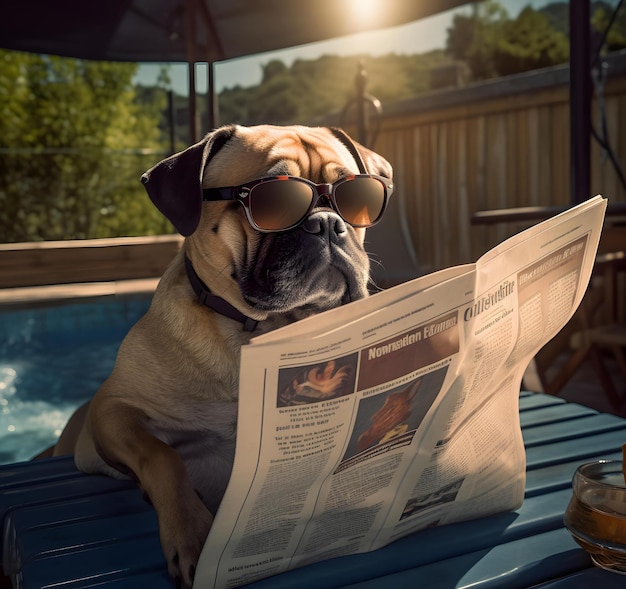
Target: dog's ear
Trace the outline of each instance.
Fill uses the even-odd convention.
[[[391,164],[383,157],[350,138],[345,131],[336,127],[328,127],[327,129],[338,139],[340,140],[352,155],[357,163],[360,173],[365,173],[376,174],[391,179],[393,178],[393,170]]]
[[[142,175],[141,179],[152,202],[183,236],[191,235],[197,227],[201,216],[202,200],[202,178],[205,167],[213,156],[236,132],[235,125],[220,128],[209,134],[201,141],[181,152],[173,155],[162,161]]]
[[[369,173],[379,175],[389,179],[393,179],[393,169],[391,165],[387,160],[377,153],[365,147],[358,143],[356,143],[357,148],[364,162]]]

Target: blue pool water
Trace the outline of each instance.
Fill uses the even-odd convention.
[[[106,297],[33,307],[0,306],[0,464],[30,459],[55,441],[74,409],[92,396],[109,374],[114,364],[120,343],[130,328],[146,311],[150,302],[150,295],[131,295]]]

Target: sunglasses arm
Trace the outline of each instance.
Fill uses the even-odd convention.
[[[234,191],[234,187],[224,187],[220,188],[213,188],[203,189],[203,201],[218,201],[235,200]]]

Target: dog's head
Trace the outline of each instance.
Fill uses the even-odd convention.
[[[193,146],[159,163],[141,178],[153,202],[185,238],[185,251],[197,273],[212,293],[224,299],[248,316],[258,320],[277,314],[290,314],[298,318],[366,296],[369,273],[369,259],[363,248],[365,229],[353,227],[339,215],[330,199],[313,193],[313,204],[296,226],[278,231],[252,227],[258,220],[258,207],[264,206],[262,197],[269,194],[266,186],[250,197],[249,187],[241,187],[258,179],[277,176],[303,178],[311,183],[329,185],[354,175],[371,174],[389,179],[386,189],[390,195],[392,170],[386,159],[350,140],[341,131],[327,128],[262,126],[253,127],[229,126],[218,129]],[[293,187],[293,198],[303,199],[299,194],[317,190],[306,183],[289,182],[272,185],[284,191],[282,207],[290,210]],[[323,194],[330,188],[326,186],[317,191]],[[205,193],[212,195],[207,203]]]

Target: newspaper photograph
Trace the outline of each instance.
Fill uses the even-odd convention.
[[[242,351],[236,456],[229,485],[197,566],[194,587],[228,589],[325,559],[374,550],[420,529],[517,509],[523,501],[525,481],[525,454],[519,421],[518,399],[524,370],[536,352],[566,324],[580,303],[590,280],[607,203],[599,196],[510,238],[472,264],[446,269],[253,339]]]

